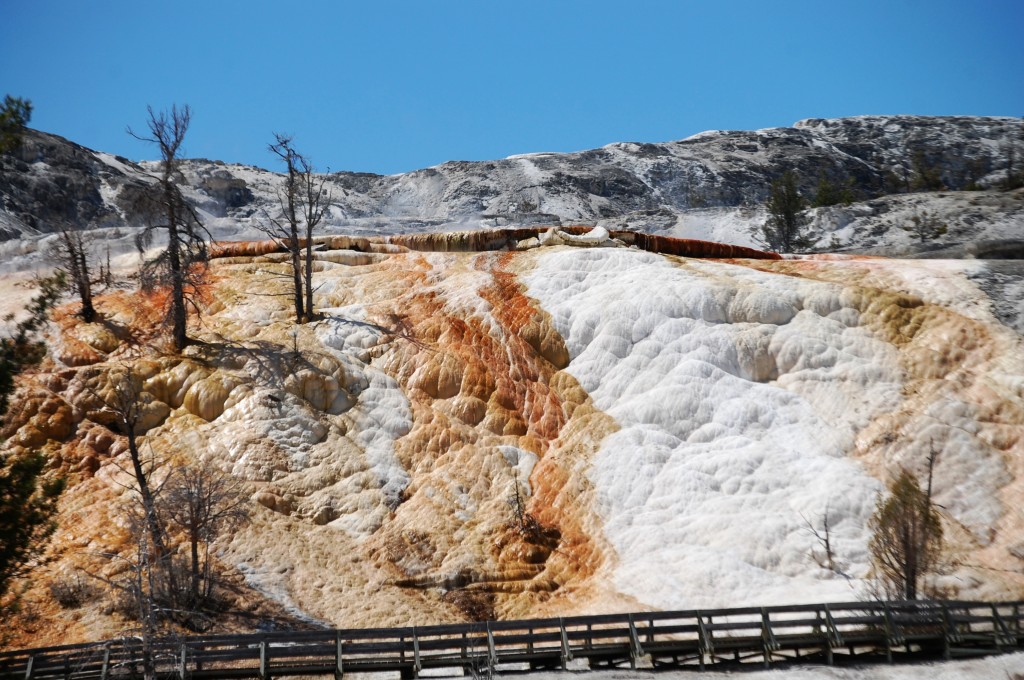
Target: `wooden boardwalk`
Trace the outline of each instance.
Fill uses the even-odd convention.
[[[383,629],[351,629],[235,635],[211,635],[157,640],[151,652],[159,677],[180,679],[271,678],[294,676],[340,677],[349,673],[394,672],[398,678],[415,678],[427,669],[450,669],[455,675],[576,667],[584,662],[591,668],[626,666],[704,668],[760,668],[807,663],[835,665],[944,659],[1019,651],[1024,640],[1024,602],[869,602],[622,614]],[[142,641],[130,638],[89,644],[0,652],[0,680],[142,678]]]

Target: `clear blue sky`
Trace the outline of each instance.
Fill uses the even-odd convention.
[[[30,126],[59,134],[83,145],[136,159],[153,158],[156,152],[124,134],[127,125],[144,130],[147,103],[159,109],[187,102],[194,112],[186,144],[187,155],[275,167],[266,147],[274,131],[288,132],[321,169],[398,173],[451,160],[493,159],[524,152],[581,150],[617,141],[667,141],[708,129],[752,129],[790,124],[801,118],[900,113],[1024,116],[1024,0],[696,1],[594,0],[337,1],[191,0],[0,0],[0,92],[30,98],[36,108]]]

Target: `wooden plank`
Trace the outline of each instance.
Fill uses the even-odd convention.
[[[341,680],[344,672],[343,659],[343,644],[340,630],[336,632],[335,667],[334,672],[335,680]]]
[[[109,643],[105,645],[104,650],[103,660],[101,674],[101,680],[108,680],[108,678],[110,667],[110,661],[111,651]]]
[[[637,665],[637,661],[645,654],[640,643],[632,613],[629,618],[630,646],[630,657],[631,667],[634,671]]]
[[[560,623],[562,648],[561,651],[561,663],[563,671],[567,670],[568,662],[573,659],[573,654],[570,648],[564,624]]]
[[[420,654],[419,640],[416,634],[415,628],[413,628],[413,648],[414,652],[413,673],[415,678],[419,678],[419,673],[422,668]]]
[[[490,623],[489,621],[486,628],[487,634],[487,646],[488,652],[487,659],[488,669],[491,674],[493,674],[494,668],[497,663],[497,657],[495,649],[495,643]]]

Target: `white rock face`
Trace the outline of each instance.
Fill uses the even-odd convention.
[[[394,453],[394,441],[412,429],[412,415],[408,400],[393,378],[368,364],[366,350],[375,344],[383,333],[371,324],[359,323],[365,316],[365,311],[357,307],[350,307],[343,310],[325,310],[325,312],[344,311],[342,315],[327,317],[318,328],[318,336],[323,345],[344,361],[350,375],[355,376],[351,385],[357,401],[349,414],[354,426],[354,440],[363,450],[367,464],[374,475],[389,506],[394,506],[410,481],[409,473],[403,468]],[[353,531],[355,525],[360,526],[359,535],[368,535],[380,525],[375,522],[367,523],[362,516],[335,520],[335,525]],[[358,514],[358,506],[351,509]]]
[[[51,361],[12,412],[19,425],[4,447],[49,446],[74,473],[56,541],[67,569],[99,551],[125,549],[107,529],[126,525],[123,509],[133,503],[124,444],[115,431],[88,419],[87,385],[106,385],[130,360],[160,413],[144,424],[145,449],[172,466],[200,457],[240,482],[253,520],[215,545],[222,564],[289,613],[330,625],[392,625],[620,611],[851,600],[867,591],[869,520],[886,485],[904,468],[925,480],[928,454],[935,452],[934,489],[948,541],[939,584],[962,598],[1010,599],[1024,588],[1019,556],[1024,545],[1024,340],[1001,320],[984,287],[1013,285],[992,262],[831,257],[704,260],[615,248],[554,245],[523,252],[465,251],[319,252],[313,283],[319,320],[295,325],[287,291],[287,265],[259,254],[215,260],[199,342],[180,355],[138,354],[107,329],[58,312]],[[111,324],[131,323],[148,298],[120,290],[98,299]],[[818,537],[827,520],[834,554],[830,569]],[[117,623],[89,609],[109,629]]]
[[[858,313],[844,304],[842,287],[763,273],[730,265],[694,261],[681,266],[659,256],[633,251],[560,251],[539,256],[537,269],[527,277],[529,292],[551,313],[573,356],[568,370],[622,429],[604,441],[589,475],[598,490],[605,528],[619,555],[614,585],[651,606],[687,608],[741,601],[784,602],[850,598],[856,586],[815,566],[807,555],[819,547],[806,522],[819,526],[827,510],[837,558],[846,572],[860,578],[867,570],[865,526],[882,485],[849,457],[854,434],[900,399],[901,372],[894,349],[857,326]]]

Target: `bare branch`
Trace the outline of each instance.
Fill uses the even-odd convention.
[[[179,155],[191,118],[191,109],[187,105],[180,110],[174,105],[170,112],[156,112],[148,106],[150,136],[138,135],[129,128],[129,134],[141,140],[156,144],[161,151],[161,170],[152,189],[143,194],[137,207],[147,218],[149,225],[137,237],[136,244],[141,254],[151,243],[155,229],[167,230],[168,246],[156,257],[146,262],[140,272],[140,280],[144,287],[168,285],[171,289],[166,319],[172,328],[174,347],[180,351],[189,341],[187,334],[187,306],[199,310],[197,300],[208,260],[207,242],[210,238],[196,211],[185,199],[177,184],[179,173]]]

